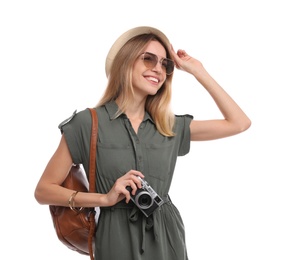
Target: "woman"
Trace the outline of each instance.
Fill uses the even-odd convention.
[[[187,54],[184,50],[174,51],[166,36],[156,28],[148,27],[137,27],[126,32],[118,38],[109,51],[106,61],[106,71],[108,83],[105,93],[96,107],[99,122],[97,167],[96,174],[97,193],[78,193],[73,200],[76,207],[100,207],[101,211],[96,234],[95,259],[139,260],[152,259],[165,260],[188,260],[185,239],[184,226],[179,212],[172,203],[168,195],[177,157],[187,154],[190,148],[190,141],[212,140],[238,134],[248,129],[251,124],[250,120],[238,105],[208,73],[200,62]],[[61,126],[62,136],[58,147],[46,167],[35,190],[35,198],[41,204],[68,206],[68,200],[75,191],[60,187],[72,164],[82,164],[88,172],[88,156],[91,126],[91,113],[86,109],[76,114],[72,119]],[[199,121],[188,115],[176,116],[170,111],[171,87],[174,67],[193,75],[213,98],[225,119]],[[145,200],[140,196],[145,180],[155,193],[151,206],[147,205],[149,199]],[[140,197],[136,204],[130,199]]]

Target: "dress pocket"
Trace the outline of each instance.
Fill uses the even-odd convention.
[[[163,181],[164,180],[171,174],[174,167],[175,162],[173,162],[173,153],[174,143],[170,142],[168,142],[164,144],[150,144],[146,145],[147,167],[149,176]]]
[[[99,175],[111,180],[115,182],[115,180],[125,174],[126,172],[135,167],[134,152],[130,144],[119,143],[98,143],[97,163],[98,173]]]

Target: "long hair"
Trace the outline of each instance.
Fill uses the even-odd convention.
[[[166,44],[158,37],[154,34],[144,34],[136,36],[129,40],[118,52],[112,64],[107,86],[102,98],[101,98],[96,107],[101,106],[110,101],[116,100],[118,97],[120,101],[119,108],[116,117],[125,112],[126,108],[133,103],[134,97],[134,89],[132,83],[132,73],[134,64],[140,53],[150,41],[158,41],[165,47],[167,58],[172,58],[169,50]],[[172,91],[171,87],[172,83],[173,74],[167,75],[166,79],[162,86],[155,95],[148,95],[145,106],[146,111],[150,114],[154,121],[159,132],[165,136],[174,136],[173,128],[175,119],[175,117],[171,110],[170,104],[171,100]]]

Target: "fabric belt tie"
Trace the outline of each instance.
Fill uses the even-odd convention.
[[[141,249],[141,253],[144,253],[146,245],[145,244],[145,231],[153,230],[155,241],[159,242],[158,231],[158,223],[156,211],[160,210],[160,208],[158,208],[148,217],[147,217],[142,213],[138,207],[131,204],[126,204],[125,202],[121,202],[111,207],[103,207],[100,209],[110,209],[127,208],[131,209],[131,211],[129,215],[129,220],[132,224],[133,223],[137,222],[140,217],[142,217],[142,222],[141,220],[142,226],[142,234]],[[168,196],[162,198],[164,202],[162,206],[161,207],[165,204],[172,202]]]
[[[142,238],[141,249],[141,253],[144,253],[146,245],[145,244],[145,231],[148,231],[152,229],[153,228],[154,237],[157,242],[159,242],[158,232],[158,225],[159,223],[157,219],[157,215],[155,211],[157,211],[160,209],[158,208],[148,217],[147,217],[142,213],[138,207],[134,207],[131,211],[129,217],[130,222],[134,223],[135,222],[137,221],[139,217],[142,217]],[[164,204],[170,202],[170,199],[168,195],[167,197],[163,198]]]

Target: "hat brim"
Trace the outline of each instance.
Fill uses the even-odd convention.
[[[166,35],[159,30],[153,27],[145,26],[139,26],[141,27],[136,27],[129,30],[122,34],[114,43],[107,54],[105,68],[106,76],[108,77],[110,73],[112,64],[118,51],[122,48],[124,44],[132,38],[138,35],[145,34],[153,33],[154,34],[161,38],[163,42],[165,42],[170,47],[170,43]]]

